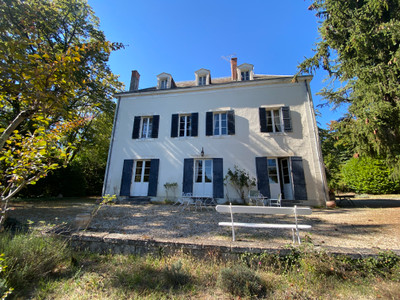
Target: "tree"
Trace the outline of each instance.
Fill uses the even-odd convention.
[[[316,11],[316,15],[321,21],[319,28],[320,39],[316,45],[314,56],[306,59],[299,65],[300,72],[311,73],[318,68],[322,68],[328,72],[328,76],[332,83],[325,88],[319,93],[333,105],[349,103],[349,114],[339,124],[338,130],[346,130],[356,152],[373,157],[383,157],[395,170],[398,177],[400,172],[400,77],[400,2],[396,0],[315,0],[309,9]]]
[[[98,20],[85,0],[0,0],[0,173],[0,192],[2,203],[0,227],[4,219],[8,201],[26,185],[36,183],[38,179],[45,176],[49,171],[57,168],[70,161],[92,122],[102,112],[112,112],[114,104],[111,100],[115,91],[121,87],[116,76],[112,73],[107,64],[111,51],[119,49],[122,45],[107,41],[102,31],[98,30]]]

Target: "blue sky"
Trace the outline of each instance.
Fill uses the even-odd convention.
[[[157,75],[163,72],[171,73],[175,81],[194,80],[194,71],[203,68],[209,69],[213,78],[230,76],[230,63],[225,59],[236,55],[239,64],[250,63],[254,65],[254,73],[261,74],[292,75],[296,73],[298,64],[306,57],[312,56],[312,49],[318,40],[318,22],[314,12],[307,10],[311,0],[250,0],[246,1],[208,0],[197,1],[183,0],[87,0],[100,20],[100,27],[105,33],[108,40],[125,44],[125,49],[112,53],[109,64],[113,73],[120,75],[120,80],[129,88],[131,70],[138,70],[141,76],[139,88],[155,87]],[[320,114],[317,118],[319,126],[326,127],[326,123],[339,118],[344,109],[336,111],[327,108],[318,108]],[[315,106],[322,103],[322,99],[315,94],[324,86],[325,73],[318,71],[314,76],[311,86]]]

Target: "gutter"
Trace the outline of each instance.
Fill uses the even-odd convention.
[[[117,100],[117,106],[115,111],[113,124],[112,133],[110,141],[110,144],[108,152],[108,156],[107,160],[106,169],[103,186],[102,192],[102,196],[105,196],[105,193],[108,181],[109,173],[110,162],[112,154],[113,146],[115,137],[115,133],[116,125],[118,118],[118,114],[120,105],[121,97],[118,97]]]

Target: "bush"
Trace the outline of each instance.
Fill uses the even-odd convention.
[[[394,193],[400,191],[400,182],[391,179],[392,169],[387,166],[383,160],[376,159],[365,157],[361,158],[352,158],[342,167],[343,180],[347,186],[348,186],[357,193],[380,194]]]
[[[14,288],[16,293],[23,292],[38,283],[42,279],[52,274],[59,272],[69,266],[71,262],[71,253],[65,241],[55,237],[45,236],[40,236],[34,233],[20,233],[13,236],[9,233],[5,232],[0,235],[0,253],[4,253],[5,257],[5,265],[7,265],[4,274],[5,280]]]
[[[179,260],[171,265],[171,267],[166,266],[163,272],[164,279],[168,286],[170,286],[174,288],[184,285],[190,282],[190,275],[182,269],[182,262]]]
[[[221,269],[218,280],[218,285],[222,290],[231,294],[235,296],[246,297],[244,296],[251,297],[255,296],[260,297],[265,295],[267,291],[266,283],[252,270],[242,265],[238,265],[232,267]]]

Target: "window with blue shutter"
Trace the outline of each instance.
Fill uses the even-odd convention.
[[[233,110],[226,112],[206,112],[206,136],[235,135],[235,115]]]
[[[257,182],[257,186],[259,191],[263,196],[270,197],[270,190],[268,172],[268,162],[267,157],[256,157],[256,168]]]
[[[132,135],[132,139],[135,139],[158,138],[159,126],[160,116],[158,115],[154,115],[152,116],[135,116],[134,121],[133,131]]]
[[[120,196],[130,196],[130,192],[132,179],[133,168],[134,160],[128,159],[130,160],[124,160],[123,165],[122,175],[121,179]]]
[[[150,172],[149,179],[148,192],[148,196],[153,196],[153,197],[157,196],[158,177],[159,171],[159,159],[151,159],[150,164]]]
[[[213,180],[214,178],[213,185],[213,197],[216,198],[224,198],[224,185],[223,164],[223,159],[221,158],[214,158],[213,161]]]
[[[261,132],[277,133],[280,132],[292,132],[292,125],[290,112],[290,108],[287,106],[279,108],[273,109],[268,109],[261,107],[259,109],[260,131]]]
[[[188,114],[174,114],[172,115],[171,124],[171,137],[181,137],[198,136],[198,113],[192,113]]]
[[[301,157],[293,156],[294,157],[290,157],[291,163],[292,175],[294,190],[294,200],[307,200],[307,194],[305,178],[304,173],[303,162]]]

